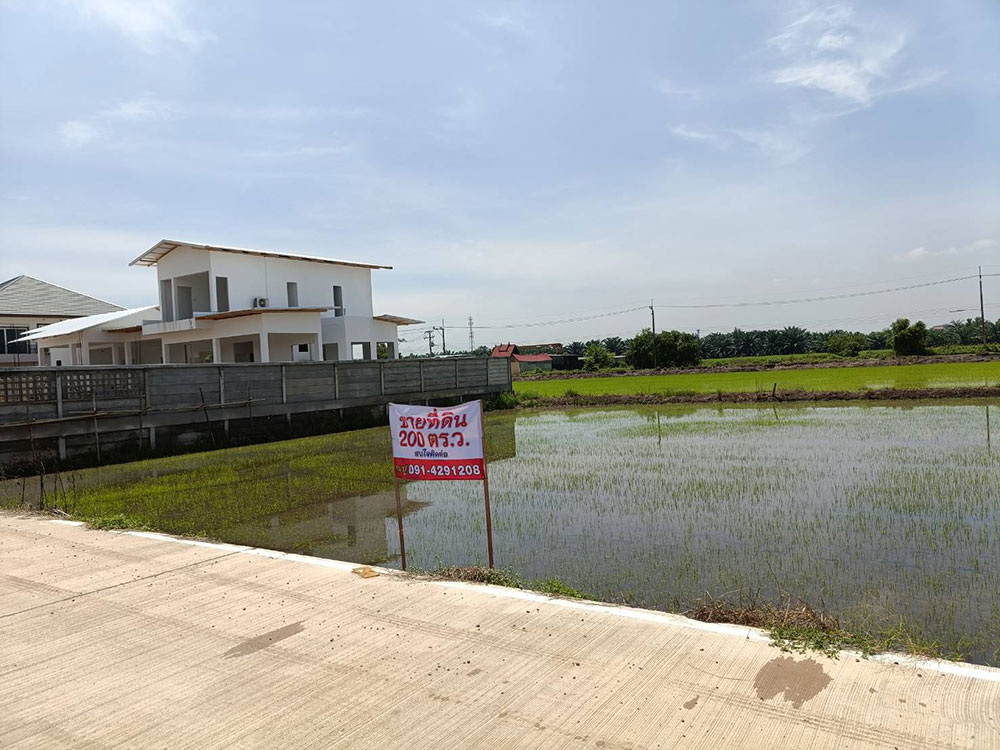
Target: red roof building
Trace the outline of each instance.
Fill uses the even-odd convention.
[[[517,346],[510,343],[495,346],[491,353],[491,357],[508,359],[510,361],[512,374],[516,375],[520,373],[535,370],[552,370],[552,360],[549,354],[520,354]]]

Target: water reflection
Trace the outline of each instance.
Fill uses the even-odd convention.
[[[231,538],[252,539],[257,546],[327,558],[378,565],[397,561],[397,553],[390,553],[387,541],[387,522],[395,527],[396,511],[394,490],[367,495],[351,497],[278,512],[231,529]],[[425,507],[426,503],[408,501],[406,486],[401,486],[401,496],[404,518]]]

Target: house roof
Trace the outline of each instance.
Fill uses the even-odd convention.
[[[544,362],[551,361],[550,355],[546,354],[523,355],[519,354],[514,354],[513,359],[519,362]]]
[[[507,358],[515,355],[518,351],[517,346],[509,343],[507,344],[502,344],[495,346],[491,353],[491,357]]]
[[[425,321],[399,316],[387,314],[375,316],[372,318],[375,320],[394,324],[398,326],[404,326],[424,323]]]
[[[21,275],[0,283],[0,314],[11,315],[47,317],[77,317],[123,310],[118,305],[26,275]]]
[[[211,251],[224,252],[307,261],[372,269],[391,269],[391,266],[313,256],[279,251],[253,249],[210,245],[174,240],[163,239],[155,245],[133,260],[129,265],[156,266],[157,262],[173,250],[183,246]]]
[[[131,309],[121,309],[110,312],[69,319],[34,329],[29,333],[16,340],[18,341],[28,341],[67,335],[101,326],[105,324],[124,319],[137,314],[156,309],[156,305]]]

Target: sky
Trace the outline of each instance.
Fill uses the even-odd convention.
[[[372,272],[376,310],[446,324],[449,349],[467,345],[470,314],[477,345],[508,341],[536,343],[631,335],[648,323],[652,299],[658,328],[709,331],[799,325],[814,329],[880,329],[902,314],[934,324],[978,314],[978,284],[967,280],[888,294],[787,305],[698,308],[667,307],[810,298],[904,286],[1000,270],[1000,9],[994,0],[869,0],[863,3],[769,2],[487,2],[188,0],[0,0],[0,279],[26,273],[131,307],[155,302],[155,271],[126,264],[161,238],[297,252],[393,265],[394,270]],[[1000,275],[984,279],[988,319],[1000,318]],[[424,350],[419,328],[401,330],[403,352]]]

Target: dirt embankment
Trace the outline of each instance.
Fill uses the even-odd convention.
[[[627,377],[657,375],[696,374],[707,374],[733,372],[750,372],[813,369],[887,366],[969,362],[1000,361],[1000,354],[964,354],[962,355],[933,355],[899,358],[877,359],[850,359],[808,363],[768,363],[725,366],[705,366],[686,368],[673,368],[640,370],[616,372],[586,372],[581,370],[555,371],[543,374],[527,374],[516,377],[515,381],[524,382],[547,380],[576,379],[598,377]]]
[[[578,406],[633,405],[726,403],[761,403],[847,401],[887,401],[944,399],[1000,398],[1000,387],[954,387],[956,388],[884,389],[856,391],[824,391],[786,390],[743,392],[696,393],[672,395],[648,394],[613,394],[546,397],[531,400],[530,405],[551,407]]]

